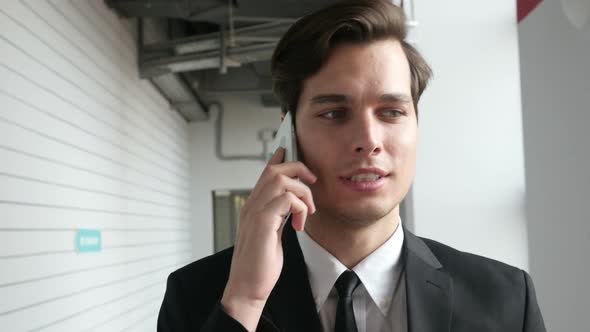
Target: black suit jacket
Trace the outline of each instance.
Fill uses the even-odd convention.
[[[434,241],[417,237],[404,229],[405,235],[403,257],[406,269],[407,306],[409,332],[481,332],[492,331],[511,332],[522,331],[531,332],[546,331],[536,299],[533,284],[528,274],[521,270],[493,260],[459,251]],[[233,247],[190,264],[172,273],[168,279],[167,288],[158,318],[158,332],[208,331],[246,331],[243,326],[226,314],[219,303],[228,279]],[[316,309],[309,282],[305,262],[294,231],[291,227],[285,227],[283,238],[284,264],[280,277],[268,300],[256,331],[286,332],[290,331],[321,332],[322,328]]]

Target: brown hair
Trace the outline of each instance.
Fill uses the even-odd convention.
[[[417,116],[417,105],[420,97],[432,75],[430,67],[415,48],[405,41],[407,35],[406,20],[405,15],[402,9],[385,0],[347,0],[338,2],[298,20],[286,33],[279,42],[273,54],[271,62],[271,69],[274,93],[278,98],[284,113],[289,112],[294,116],[296,111],[304,80],[312,76],[320,69],[327,59],[331,50],[337,45],[345,43],[366,43],[391,38],[400,42],[408,60],[411,73],[411,92]]]

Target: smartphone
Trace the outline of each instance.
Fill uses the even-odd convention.
[[[273,142],[271,146],[273,152],[280,147],[285,148],[285,153],[284,162],[290,162],[298,160],[298,147],[292,117],[290,112],[287,112],[276,134]],[[291,213],[289,212],[284,218],[282,226],[291,218]]]
[[[295,131],[292,117],[290,112],[287,112],[276,134],[272,145],[271,146],[273,152],[280,147],[285,148],[285,155],[284,162],[290,162],[298,160],[298,149]]]

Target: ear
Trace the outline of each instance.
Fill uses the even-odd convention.
[[[281,111],[281,121],[282,123],[285,117],[285,113],[282,113]]]

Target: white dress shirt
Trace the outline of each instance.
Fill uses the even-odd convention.
[[[396,231],[389,239],[352,269],[357,275],[362,283],[353,294],[353,309],[358,332],[386,331],[397,332],[407,332],[405,281],[405,275],[401,258],[404,236],[401,221]],[[342,272],[348,270],[341,262],[312,239],[306,232],[297,232],[298,240],[306,263],[311,289],[324,332],[334,332],[335,319],[338,297],[334,284]]]

